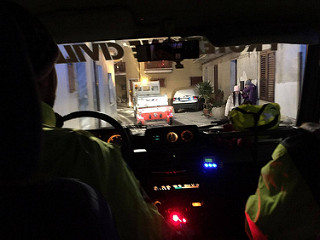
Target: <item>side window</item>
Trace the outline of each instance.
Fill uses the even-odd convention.
[[[154,91],[158,91],[159,90],[158,86],[151,86],[151,90]]]
[[[72,63],[68,63],[67,66],[68,75],[68,79],[69,93],[72,93],[76,91],[76,80],[74,64]]]
[[[162,87],[166,87],[165,82],[165,78],[159,78],[155,79],[157,78],[152,78],[151,81],[159,81],[160,85],[160,89]]]
[[[108,73],[108,77],[109,89],[109,98],[110,104],[114,104],[116,101],[115,90],[113,82],[112,75],[111,73]]]
[[[77,81],[78,91],[79,109],[80,110],[88,110],[89,103],[88,94],[87,78],[86,63],[82,62],[80,62],[75,64],[76,75]]]
[[[145,62],[145,69],[151,69],[172,68],[172,61],[163,60],[161,61],[155,61],[149,62]]]
[[[276,68],[275,63],[276,59],[275,52],[268,51],[266,52],[262,52],[260,55],[260,99],[265,101],[274,102],[275,84],[275,74]]]
[[[217,92],[218,90],[218,65],[214,65],[214,92]]]
[[[194,86],[197,85],[197,84],[202,82],[202,76],[197,76],[199,77],[190,77],[190,86]]]
[[[232,92],[235,85],[237,85],[237,78],[238,80],[237,73],[237,59],[235,59],[230,61],[230,91]]]
[[[150,86],[143,86],[142,89],[143,87],[143,91],[148,91],[149,93],[150,89]]]

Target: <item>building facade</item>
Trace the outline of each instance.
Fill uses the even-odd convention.
[[[179,69],[175,67],[176,62],[168,61],[140,62],[139,63],[134,55],[133,48],[128,41],[116,41],[124,49],[124,55],[120,62],[116,63],[115,69],[122,69],[122,71],[116,72],[116,79],[117,93],[121,94],[121,98],[124,99],[124,90],[127,94],[126,97],[128,106],[132,106],[132,94],[133,82],[141,81],[141,79],[148,79],[148,81],[160,81],[160,94],[167,94],[170,104],[172,101],[173,95],[177,90],[193,86],[202,81],[202,69],[201,64],[192,59],[186,59],[181,62],[185,68]],[[124,79],[126,79],[126,86],[124,86]],[[138,40],[142,44],[144,40]],[[121,101],[119,98],[117,102]]]
[[[54,110],[62,116],[75,111],[82,111],[86,110],[97,111],[107,114],[117,119],[117,106],[115,86],[114,61],[113,59],[106,60],[104,55],[100,48],[93,50],[93,55],[89,56],[91,52],[87,54],[82,51],[76,55],[75,54],[78,45],[60,45],[59,47],[60,51],[67,63],[60,63],[56,64],[57,76],[58,80],[57,95]],[[65,123],[65,127],[80,128],[87,129],[105,126],[106,124],[95,119],[91,118],[81,118],[72,120]],[[93,45],[92,43],[86,43],[85,45],[91,50]]]
[[[204,81],[211,81],[215,89],[220,89],[224,91],[225,99],[229,96],[233,90],[234,85],[244,86],[244,82],[248,79],[252,79],[258,90],[258,104],[263,104],[269,102],[275,102],[281,105],[281,114],[284,119],[288,119],[295,120],[300,96],[300,88],[303,76],[306,54],[306,46],[295,44],[265,44],[254,47],[247,46],[240,51],[233,51],[229,49],[223,53],[218,52],[204,55],[198,61],[202,63],[203,75]]]

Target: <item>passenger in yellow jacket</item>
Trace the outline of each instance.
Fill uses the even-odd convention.
[[[255,195],[250,196],[247,202],[245,211],[246,219],[246,231],[250,239],[259,240],[263,240],[268,239],[273,240],[298,239],[303,240],[316,239],[320,239],[320,208],[314,193],[320,190],[319,185],[320,180],[318,176],[320,159],[319,150],[319,138],[309,132],[314,132],[320,129],[318,124],[305,124],[301,127],[309,131],[302,130],[294,137],[289,138],[277,146],[272,156],[272,160],[262,168],[257,189]],[[313,182],[310,185],[310,178]]]

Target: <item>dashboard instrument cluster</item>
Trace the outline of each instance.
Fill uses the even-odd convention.
[[[194,143],[196,141],[198,134],[198,130],[197,126],[193,125],[184,125],[182,126],[174,126],[158,128],[151,128],[146,130],[145,135],[147,145],[152,146],[172,146],[183,145],[183,146]]]
[[[94,130],[89,130],[91,134],[92,134],[96,137],[108,143],[111,143],[116,144],[121,146],[122,138],[116,130],[112,129],[98,129]]]
[[[188,130],[184,130],[184,132],[183,130],[179,136],[178,133],[174,132],[174,131],[167,133],[166,138],[169,143],[173,143],[178,141],[180,137],[181,141],[187,143],[193,142],[192,141],[194,137],[194,133],[192,131]]]
[[[143,132],[143,137],[141,134],[137,134],[130,129],[126,129],[131,137],[134,145],[138,145],[142,148],[172,147],[183,147],[187,145],[191,145],[197,142],[197,140],[199,133],[197,126],[193,125],[183,125],[181,126],[173,126],[152,128],[146,128]],[[96,137],[106,142],[121,145],[122,139],[118,132],[114,129],[104,129],[100,129],[90,130],[90,133]]]
[[[122,139],[121,135],[117,134],[114,134],[112,135],[108,138],[107,143],[112,143],[116,144],[121,145]]]

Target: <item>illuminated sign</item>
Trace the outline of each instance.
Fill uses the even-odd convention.
[[[64,50],[65,54],[62,54],[61,50],[59,49],[60,53],[58,58],[57,63],[67,63],[82,62],[86,62],[86,60],[85,55],[89,56],[93,61],[99,61],[99,50],[101,50],[105,60],[114,60],[121,59],[124,55],[124,51],[122,47],[116,43],[111,42],[107,42],[105,43],[94,43],[93,42],[91,50],[86,44],[83,44],[63,45]],[[114,56],[109,52],[115,52]],[[110,51],[111,48],[116,51]]]
[[[200,202],[192,202],[192,206],[195,207],[201,207],[203,204]]]
[[[229,51],[239,53],[243,51],[247,48],[247,52],[253,52],[255,49],[258,53],[259,52],[263,50],[262,45],[263,47],[263,44],[259,44],[243,45],[236,46],[222,47],[216,47],[211,44],[212,43],[206,42],[204,48],[205,46],[205,50],[204,53],[207,54],[225,53]],[[271,48],[271,50],[277,50],[277,43],[271,43],[273,44],[269,44]]]
[[[173,190],[190,189],[198,189],[200,186],[200,184],[196,183],[192,183],[190,184],[178,184],[170,185],[154,186],[153,189],[155,191],[168,191]]]
[[[269,45],[267,44],[261,44],[241,45],[237,46],[221,47],[217,47],[213,46],[210,42],[206,41],[203,41],[204,45],[204,50],[202,50],[200,54],[215,54],[220,53],[235,52],[239,53],[243,51],[247,48],[247,52],[251,52],[255,51],[259,52],[263,50],[263,45]],[[139,39],[134,41],[129,41],[130,46],[133,46],[132,51],[134,55],[135,58],[137,58],[137,47],[139,46],[148,45],[150,41],[146,40],[142,40],[142,45]],[[272,43],[270,44],[271,50],[276,51],[277,49],[277,43]],[[159,43],[159,40],[155,39],[153,40],[152,40],[151,44],[155,44]],[[201,37],[197,40],[202,41]],[[174,42],[173,38],[170,40]]]
[[[65,63],[86,62],[85,54],[94,61],[99,61],[99,51],[101,50],[105,60],[117,60],[123,58],[124,54],[124,50],[119,44],[112,42],[104,42],[102,43],[93,43],[90,48],[84,43],[80,44],[76,44],[62,45],[63,49],[60,52],[59,57],[57,61],[58,64]],[[225,53],[229,51],[234,52],[243,52],[247,47],[247,52],[262,51],[262,44],[241,45],[237,46],[223,47],[216,47],[208,42],[204,42],[204,51],[201,52],[201,54],[206,54]],[[133,46],[132,50],[135,58],[137,55],[137,51],[136,47],[145,45],[150,43],[146,40],[142,40],[142,45],[139,39],[135,41],[129,41],[130,46]],[[277,43],[270,44],[272,50],[277,50]],[[152,43],[158,43],[158,40],[153,40]]]

